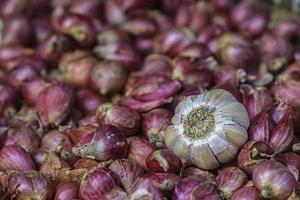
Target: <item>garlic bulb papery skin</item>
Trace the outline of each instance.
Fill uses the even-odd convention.
[[[173,151],[176,155],[185,159],[190,163],[195,165],[200,168],[208,170],[217,168],[220,164],[228,163],[235,157],[239,150],[245,143],[248,139],[247,130],[249,126],[249,117],[247,112],[243,105],[236,100],[231,93],[221,89],[216,89],[197,95],[189,96],[183,99],[177,106],[172,120],[172,124],[168,127],[165,136],[165,142],[168,148]]]

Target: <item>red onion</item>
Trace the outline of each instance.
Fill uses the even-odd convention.
[[[290,42],[280,37],[276,36],[272,34],[266,34],[262,37],[260,45],[260,51],[264,61],[265,61],[271,71],[277,71],[281,69],[282,69],[285,65],[290,63],[293,57],[293,47],[290,43]]]
[[[273,100],[270,92],[264,87],[259,87],[255,88],[250,85],[245,84],[240,87],[243,99],[243,103],[248,112],[250,119],[251,119],[257,115],[259,113],[264,110],[270,105],[272,104]]]
[[[3,170],[11,170],[24,171],[35,170],[36,168],[34,163],[32,159],[28,153],[20,147],[18,146],[10,145],[3,147],[0,151],[0,169]]]
[[[220,199],[217,194],[215,186],[213,184],[206,182],[202,182],[194,178],[188,177],[190,178],[185,178],[180,181],[179,182],[175,187],[175,189],[173,193],[172,199],[177,200],[202,199],[205,200],[215,200]]]
[[[231,199],[232,200],[261,200],[260,194],[258,190],[255,187],[251,186],[245,186],[240,189],[235,191],[232,196]]]
[[[48,85],[48,83],[42,79],[38,78],[39,79],[36,79],[29,81],[26,82],[21,85],[21,93],[24,100],[27,104],[31,105],[35,105],[36,102],[39,95]]]
[[[150,172],[143,175],[142,179],[146,179],[148,180],[164,194],[168,197],[173,190],[175,186],[181,179],[179,176],[171,173],[156,173]]]
[[[252,179],[254,186],[259,189],[261,194],[264,198],[273,199],[287,199],[291,194],[295,188],[296,186],[296,181],[294,176],[286,167],[279,163],[275,161],[270,160],[266,160],[257,165],[253,170]]]
[[[49,180],[44,176],[40,173],[36,171],[30,171],[28,172],[15,172],[10,175],[8,181],[8,189],[9,191],[13,191],[17,195],[17,199],[23,200],[28,199],[33,199],[38,197],[41,200],[51,200],[53,195],[53,187]]]
[[[149,180],[141,178],[141,179],[138,180],[130,193],[128,197],[128,200],[148,199],[153,200],[162,200],[164,199],[162,194],[161,193],[158,189],[158,188],[153,185]]]
[[[64,120],[71,110],[71,108],[73,104],[74,99],[74,95],[73,88],[70,86],[66,84],[61,82],[57,82],[52,84],[46,88],[41,92],[37,98],[36,103],[36,107],[43,125],[47,126],[52,124],[57,126],[58,125]]]
[[[71,83],[78,86],[88,86],[90,79],[90,74],[93,66],[96,65],[97,61],[89,52],[77,50],[76,51],[64,54],[60,60],[59,64],[59,68],[62,73],[63,73],[66,80]]]
[[[97,127],[89,125],[85,125],[87,126],[81,126],[77,128],[69,128],[65,130],[67,131],[65,131],[68,136],[69,134],[69,136],[72,141],[72,142],[76,144],[76,143],[80,142],[81,138],[82,139],[93,132],[96,131]]]
[[[46,160],[47,152],[48,154],[47,150],[41,148],[35,149],[34,153],[33,151],[32,153],[32,158],[35,164],[39,169],[40,167],[44,162]]]
[[[235,191],[243,186],[247,181],[247,176],[243,171],[236,167],[228,167],[221,170],[216,178],[216,185],[219,191],[221,196],[229,199]]]
[[[122,131],[115,127],[114,126],[102,125],[95,132],[91,133],[82,139],[72,149],[73,153],[82,157],[86,157],[91,158],[98,160],[107,160],[121,158],[125,157],[127,155],[128,145],[127,141]]]
[[[51,34],[41,42],[39,44],[37,48],[37,53],[42,59],[48,63],[52,64],[56,64],[63,53],[64,53],[72,49],[72,45],[70,40],[66,36],[59,34]]]
[[[127,72],[135,71],[140,63],[140,59],[139,52],[136,51],[130,43],[126,42],[109,42],[109,43],[102,45],[98,45],[94,48],[94,52],[98,57],[106,60],[110,62],[115,62],[119,63],[124,67]]]
[[[184,169],[183,170],[181,174],[183,178],[190,177],[197,177],[195,178],[202,182],[209,182],[213,183],[215,180],[215,175],[208,171],[204,170],[194,167],[188,167]]]
[[[92,86],[96,88],[100,94],[104,95],[110,93],[119,92],[124,86],[127,77],[126,73],[124,69],[120,64],[120,63],[109,61],[104,61],[99,63],[94,66],[91,72],[91,77]]]
[[[147,167],[146,164],[147,157],[155,150],[154,146],[146,140],[141,138],[139,138],[135,137],[137,138],[132,138],[129,143],[129,147],[128,158],[132,159],[145,168]]]
[[[142,67],[142,71],[147,74],[158,73],[166,74],[167,75],[171,75],[171,68],[172,66],[171,59],[167,56],[160,54],[149,54],[145,59],[144,63]]]
[[[98,168],[93,171],[89,172],[81,183],[79,191],[80,195],[80,199],[85,200],[103,199],[103,197],[106,193],[111,191],[115,186],[119,186],[119,182],[118,178],[115,173],[114,174],[111,170],[104,168]]]
[[[295,177],[296,180],[299,181],[299,177],[300,161],[300,156],[297,154],[292,152],[289,152],[279,155],[277,159],[286,166]]]
[[[96,41],[96,32],[95,27],[91,19],[88,17],[69,12],[58,13],[62,11],[58,10],[53,12],[53,24],[56,29],[60,32],[69,36],[75,40],[80,46],[85,47],[90,47],[94,45]]]
[[[300,24],[298,21],[292,20],[285,20],[283,21],[278,23],[273,29],[274,34],[285,39],[290,40],[297,39],[295,38],[299,37]]]
[[[291,105],[284,102],[280,102],[267,108],[260,113],[252,119],[251,124],[249,130],[249,138],[252,140],[262,141],[268,143],[276,152],[280,152],[286,149],[290,144],[292,142],[293,136],[292,108]]]
[[[9,73],[7,77],[7,79],[8,83],[14,87],[16,89],[20,89],[20,88],[26,81],[30,81],[39,77],[39,75],[33,67],[25,64],[26,65],[21,65],[15,68],[11,71]]]
[[[6,133],[4,141],[2,141],[2,145],[4,146],[13,145],[17,145],[21,147],[28,152],[31,152],[37,148],[39,148],[38,147],[40,143],[40,139],[36,133],[33,129],[27,126],[23,125],[18,125],[18,126],[10,128]]]
[[[68,135],[56,130],[54,130],[44,134],[46,135],[42,138],[41,145],[42,148],[48,151],[51,151],[60,152],[64,146],[69,145],[71,145],[71,142],[69,137],[68,136]]]
[[[155,35],[157,29],[157,25],[154,20],[149,17],[141,16],[139,16],[132,19],[127,20],[122,26],[122,29],[131,34],[135,36],[148,37]]]
[[[33,29],[31,19],[30,21],[27,17],[21,16],[12,16],[4,19],[4,25],[2,35],[2,44],[7,45],[7,44],[12,45],[20,45],[29,46],[35,43],[35,37]]]
[[[109,169],[115,173],[119,177],[121,184],[123,187],[127,192],[131,191],[133,184],[137,179],[143,175],[143,169],[137,163],[130,159],[120,159],[114,161],[109,165]]]
[[[159,148],[165,146],[164,141],[164,134],[166,129],[171,122],[172,114],[171,112],[165,109],[160,108],[156,108],[149,112],[144,115],[143,124],[143,131],[145,135],[145,136],[149,141],[149,142],[153,144],[157,147]]]
[[[79,197],[79,188],[75,183],[69,182],[61,182],[56,188],[56,190],[54,200],[58,200],[73,199],[78,199]]]
[[[121,130],[122,130],[125,136],[130,136],[135,134],[139,132],[141,122],[141,118],[138,112],[135,111],[125,106],[119,105],[114,105],[110,103],[108,103],[101,105],[97,110],[97,117],[100,122],[104,124],[111,125],[115,126]]]
[[[271,147],[267,144],[263,142],[259,141],[249,141],[244,145],[239,154],[237,158],[237,163],[239,168],[243,170],[249,174],[252,174],[252,172],[256,165],[265,160],[266,159],[270,158],[273,153],[273,151]]]
[[[90,90],[86,88],[84,88],[79,90],[78,90],[76,94],[76,104],[79,108],[82,113],[87,115],[91,114],[89,115],[95,114],[98,107],[99,106],[103,104],[108,100],[104,99],[106,98],[96,94]]]
[[[102,17],[103,7],[103,2],[95,0],[91,0],[87,1],[77,1],[71,2],[70,10],[73,14],[74,13],[81,15],[84,15],[91,18],[98,18]]]
[[[181,159],[176,156],[173,152],[167,149],[163,149],[161,150],[157,150],[152,152],[148,157],[146,162],[147,166],[148,169],[153,172],[164,173],[174,173],[176,174],[180,172],[182,165]]]
[[[108,192],[104,195],[105,199],[114,200],[127,200],[127,193],[122,190],[122,189],[118,187],[114,187],[110,192]]]

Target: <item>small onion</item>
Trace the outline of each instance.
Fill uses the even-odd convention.
[[[261,199],[260,195],[259,190],[252,186],[246,186],[234,192],[231,198],[231,200],[261,200]]]
[[[79,188],[75,183],[69,182],[63,182],[58,185],[57,184],[54,200],[58,200],[75,199],[79,199]]]
[[[96,131],[89,134],[82,139],[72,148],[72,152],[76,155],[86,158],[90,158],[102,161],[113,159],[122,158],[127,155],[128,148],[128,144],[126,139],[122,132],[117,127],[105,125],[101,125]]]
[[[25,150],[18,146],[11,145],[3,147],[0,151],[0,169],[3,170],[13,170],[24,171],[35,170],[36,168],[34,163],[32,159],[28,153]]]
[[[17,199],[20,200],[34,199],[38,197],[39,200],[51,200],[53,195],[54,189],[53,191],[53,186],[47,178],[40,173],[36,171],[30,171],[28,172],[15,172],[11,174],[8,180],[8,190],[10,191],[14,191],[17,195]]]
[[[130,159],[121,159],[113,161],[109,166],[109,169],[115,173],[119,177],[121,184],[126,191],[128,192],[130,191],[132,187],[134,182],[140,177],[143,175],[143,169],[134,161]]]
[[[176,156],[173,152],[167,149],[161,149],[163,150],[158,150],[154,151],[148,156],[146,161],[147,167],[150,171],[154,172],[163,173],[174,173],[176,174],[180,172],[182,165],[181,159]]]
[[[105,168],[99,168],[89,172],[81,183],[79,193],[80,191],[80,199],[85,200],[103,199],[103,197],[106,193],[111,191],[115,186],[119,186],[119,182],[118,178],[116,174],[110,170]]]
[[[130,193],[128,197],[128,200],[138,200],[142,199],[153,200],[162,200],[164,199],[162,194],[161,193],[158,189],[158,188],[154,186],[150,180],[144,179],[142,178],[138,180]]]
[[[259,189],[261,194],[264,198],[273,199],[287,199],[292,193],[296,186],[296,180],[294,176],[286,167],[279,163],[280,162],[270,160],[266,160],[257,165],[253,170],[252,179],[254,186]]]

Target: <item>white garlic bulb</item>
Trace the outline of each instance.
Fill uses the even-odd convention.
[[[165,142],[168,148],[174,152],[174,153],[200,168],[208,170],[217,168],[220,163],[228,163],[234,158],[240,149],[248,139],[247,130],[249,126],[249,118],[246,110],[243,105],[236,100],[230,93],[225,90],[219,89],[215,89],[198,95],[189,96],[182,100],[177,106],[172,121],[172,125],[169,126],[166,132],[165,138]]]

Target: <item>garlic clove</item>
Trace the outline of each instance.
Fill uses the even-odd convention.
[[[238,146],[242,146],[246,142],[248,138],[247,131],[245,128],[235,124],[225,124],[223,128],[225,132],[226,137],[230,143],[234,144]]]
[[[189,155],[192,162],[197,166],[203,169],[214,169],[218,167],[219,166],[219,162],[218,161],[214,155],[208,144],[204,144],[199,146],[194,146],[190,147],[190,151]]]
[[[248,128],[250,123],[249,122],[249,117],[246,110],[242,104],[237,102],[233,102],[228,104],[227,104],[222,107],[222,112],[224,115],[225,116],[231,116],[232,120],[238,124],[243,127]]]

